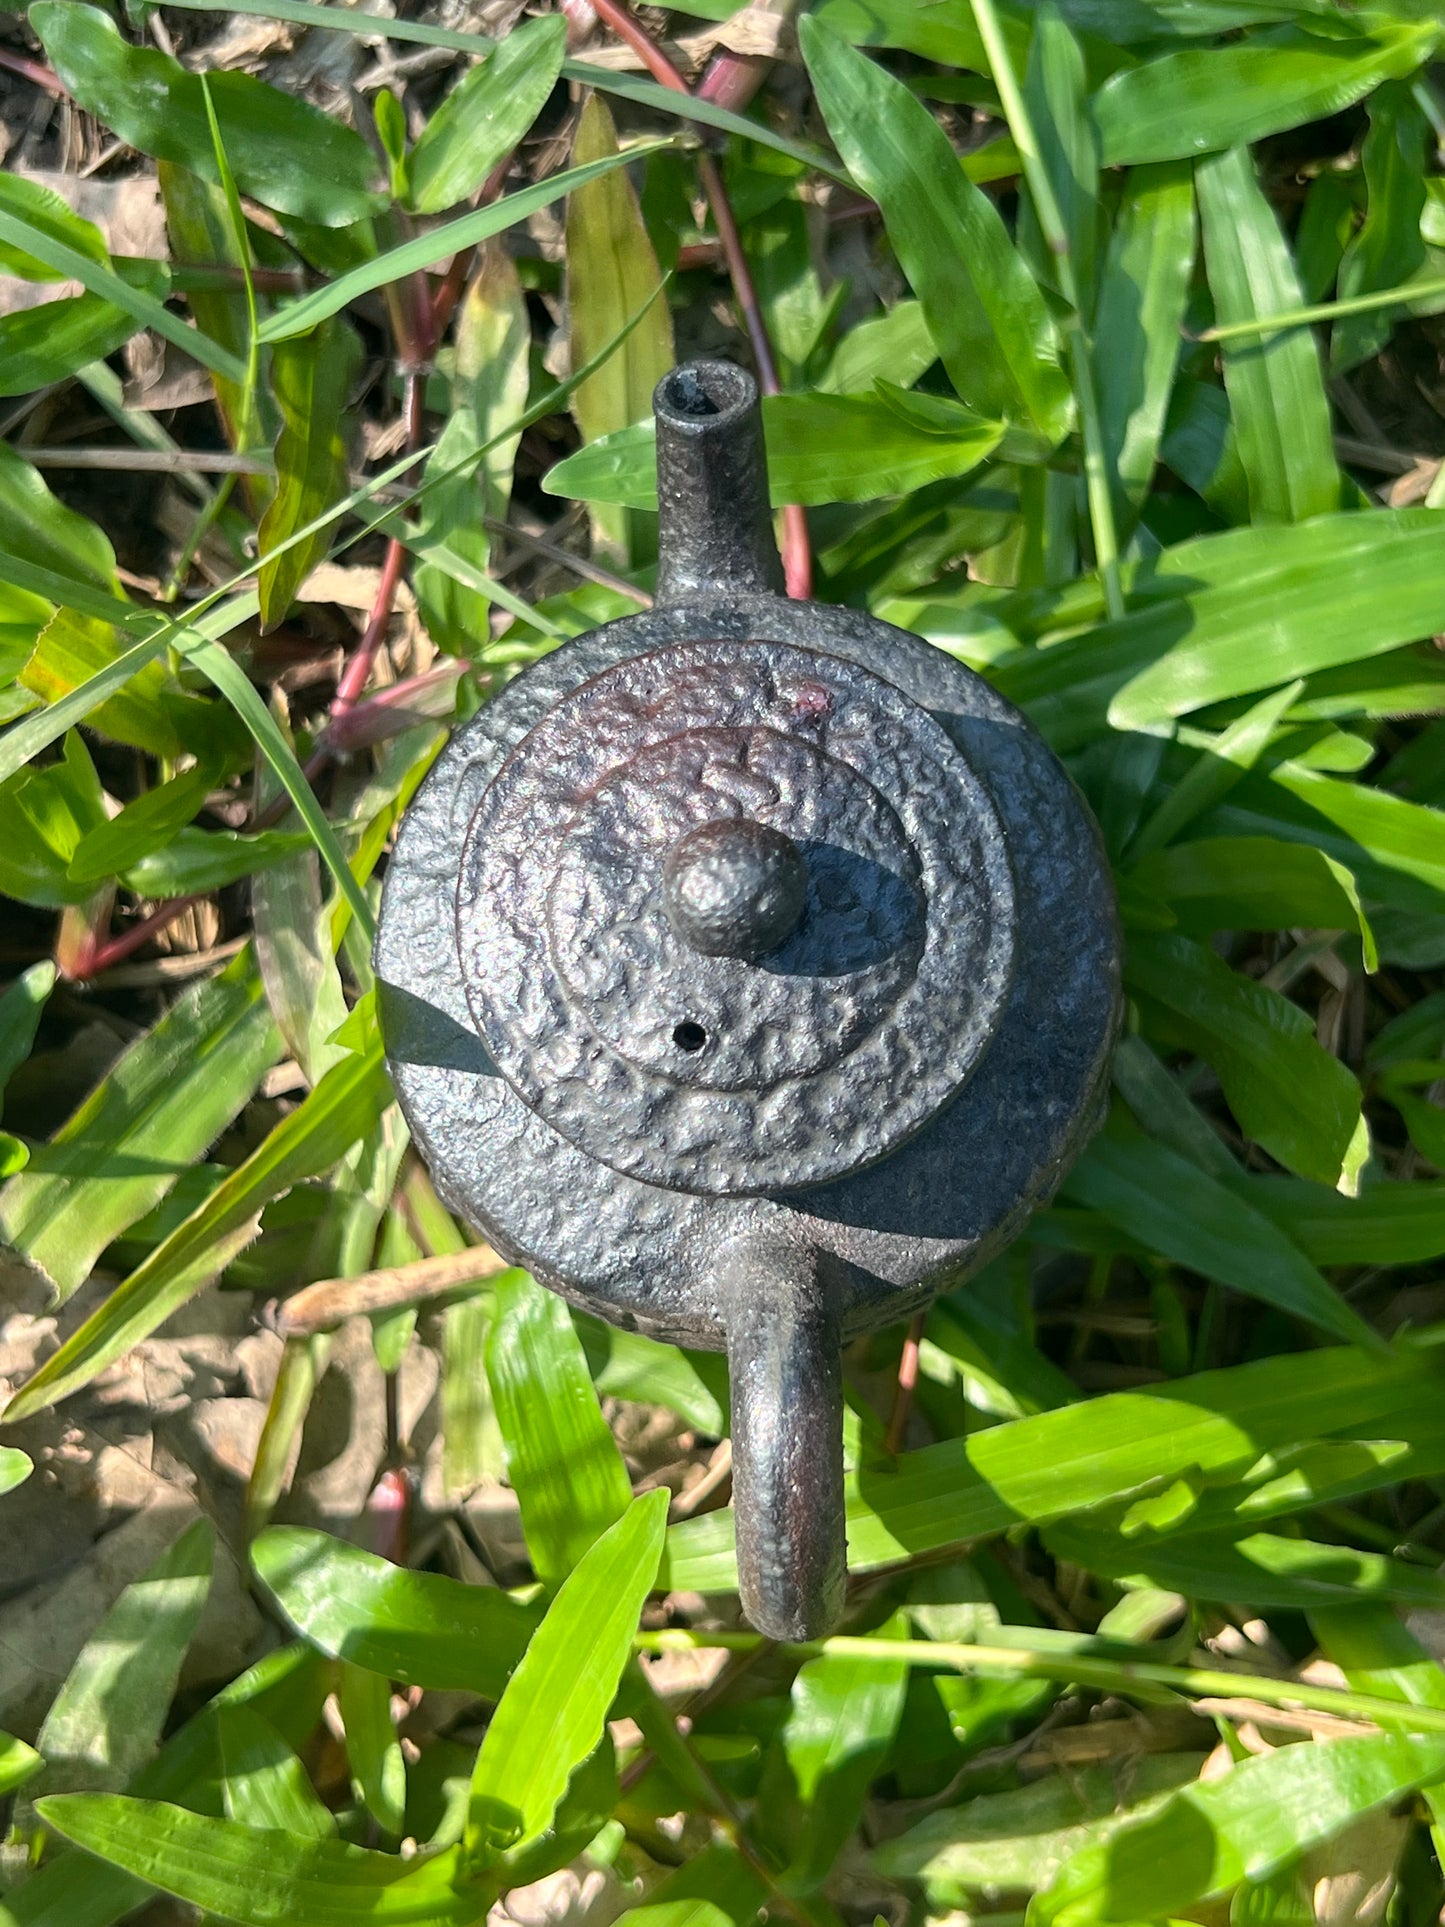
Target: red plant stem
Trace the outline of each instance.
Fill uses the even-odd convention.
[[[926,1313],[919,1313],[910,1321],[899,1364],[895,1397],[886,1438],[886,1451],[895,1457],[902,1449],[906,1427],[918,1374],[919,1348],[924,1329]]]
[[[88,981],[130,956],[181,915],[205,899],[206,893],[197,893],[169,900],[120,934],[109,937],[81,956],[67,975],[72,982]]]
[[[704,149],[698,155],[699,176],[707,197],[756,364],[759,386],[764,395],[778,395],[780,386],[770,339],[722,176],[711,154]],[[661,85],[691,97],[691,90],[673,63],[619,0],[591,0],[597,15],[631,46]],[[800,506],[790,505],[782,509],[783,532],[782,555],[787,593],[793,598],[804,599],[811,593],[811,551],[805,515]]]
[[[477,248],[473,245],[463,250],[454,257],[444,278],[434,293],[432,311],[432,331],[434,344],[441,340],[477,258]],[[502,193],[516,153],[515,148],[497,163],[474,198],[473,206],[491,205]]]
[[[0,49],[0,68],[27,80],[58,98],[66,98],[67,90],[54,71],[41,63],[10,49]]]
[[[688,84],[663,50],[630,14],[620,0],[592,0],[593,11],[629,45],[659,82],[674,91],[690,96]]]
[[[739,53],[725,47],[714,53],[695,91],[696,97],[740,113],[753,99],[776,61],[773,55]],[[770,0],[769,11],[775,18],[788,19],[796,10],[798,0]],[[750,6],[744,6],[734,20],[751,10]]]
[[[332,718],[342,716],[356,703],[369,677],[375,656],[391,617],[406,555],[404,544],[394,536],[388,543],[374,600],[363,635],[342,673],[330,710]],[[421,444],[424,407],[424,373],[413,366],[406,371],[404,403],[408,450],[415,450]]]
[[[470,246],[454,256],[446,275],[435,291],[432,303],[432,323],[435,339],[439,341],[445,332],[464,288],[476,255],[476,249]]]

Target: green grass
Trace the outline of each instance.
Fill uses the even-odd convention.
[[[244,1497],[250,1575],[279,1645],[208,1698],[176,1685],[211,1581],[212,1531],[195,1525],[98,1622],[36,1731],[0,1738],[0,1793],[17,1795],[0,1923],[159,1920],[159,1893],[240,1923],[480,1922],[500,1896],[572,1865],[637,1927],[866,1924],[1345,1920],[1355,1879],[1393,1927],[1426,1927],[1445,1905],[1445,1680],[1436,1628],[1445,1599],[1445,1436],[1438,1273],[1445,1243],[1445,449],[1445,214],[1432,9],[1131,0],[817,0],[749,103],[715,64],[698,103],[595,61],[547,14],[501,40],[367,14],[365,33],[452,51],[456,65],[362,94],[364,127],[249,73],[206,69],[212,0],[141,14],[34,0],[29,51],[127,168],[159,169],[171,258],[137,265],[44,187],[0,175],[0,273],[86,289],[0,323],[0,877],[14,980],[0,997],[0,1238],[83,1306],[4,1410],[0,1489],[23,1486],[67,1403],[216,1282],[278,1308],[286,1348]],[[525,662],[648,597],[656,558],[651,386],[692,342],[749,358],[748,325],[777,365],[764,413],[788,570],[958,656],[1031,714],[1091,802],[1118,879],[1129,1017],[1104,1130],[1013,1247],[915,1329],[917,1387],[900,1402],[901,1330],[846,1355],[850,1611],[836,1639],[773,1649],[737,1624],[727,1508],[664,1521],[621,1453],[647,1407],[685,1433],[669,1469],[694,1477],[727,1430],[721,1362],[611,1331],[467,1249],[408,1143],[385,1076],[367,950],[391,832],[442,742]],[[287,1521],[287,1472],[347,1305],[365,1304],[382,1374],[434,1353],[445,1506],[506,1473],[528,1559],[499,1586],[465,1583],[426,1537],[411,1565],[387,1519],[417,1513],[395,1398],[372,1505],[335,1538]],[[40,1122],[37,1072],[90,1006],[126,1031],[127,1047],[64,1123]],[[158,419],[124,406],[119,353],[145,329],[190,352],[212,383],[207,402]],[[232,473],[195,472],[158,518],[152,482],[85,478],[87,454],[231,454]],[[256,14],[349,36],[353,11],[275,0]],[[234,937],[187,982],[156,959]],[[673,42],[725,11],[696,0],[673,13]],[[672,1683],[701,1649],[720,1667],[705,1690]],[[736,218],[745,269],[719,245],[717,214]]]

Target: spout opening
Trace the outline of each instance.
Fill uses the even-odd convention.
[[[759,394],[754,377],[735,364],[719,360],[695,360],[673,368],[657,384],[653,397],[656,420],[659,527],[658,606],[704,593],[780,593],[784,583],[773,536]]]
[[[654,397],[654,412],[670,426],[693,434],[727,426],[756,403],[757,389],[752,377],[735,364],[719,361],[695,361],[673,368],[658,384]]]

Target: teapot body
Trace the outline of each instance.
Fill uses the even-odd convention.
[[[503,1253],[575,1304],[628,1330],[730,1354],[740,1573],[748,1616],[775,1637],[815,1637],[837,1616],[843,1594],[839,1347],[855,1334],[905,1317],[995,1256],[1054,1188],[1101,1117],[1119,1008],[1118,947],[1109,874],[1092,820],[1067,775],[1030,724],[983,680],[934,646],[858,611],[782,597],[762,486],[756,395],[737,369],[703,363],[658,390],[662,558],[657,606],[568,642],[524,670],[451,739],[407,812],[387,873],[375,958],[388,1059],[404,1113],[444,1200]],[[736,893],[752,933],[704,935],[679,909],[681,864],[687,888]],[[716,401],[700,418],[674,404],[684,376]]]

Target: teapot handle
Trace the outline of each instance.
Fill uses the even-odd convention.
[[[810,1246],[761,1231],[738,1239],[721,1256],[731,1389],[733,1488],[740,1595],[745,1615],[754,1627],[771,1639],[795,1641],[819,1638],[834,1628],[842,1612],[846,1577],[842,1454],[841,1333],[832,1295],[819,1273],[818,1255]]]

